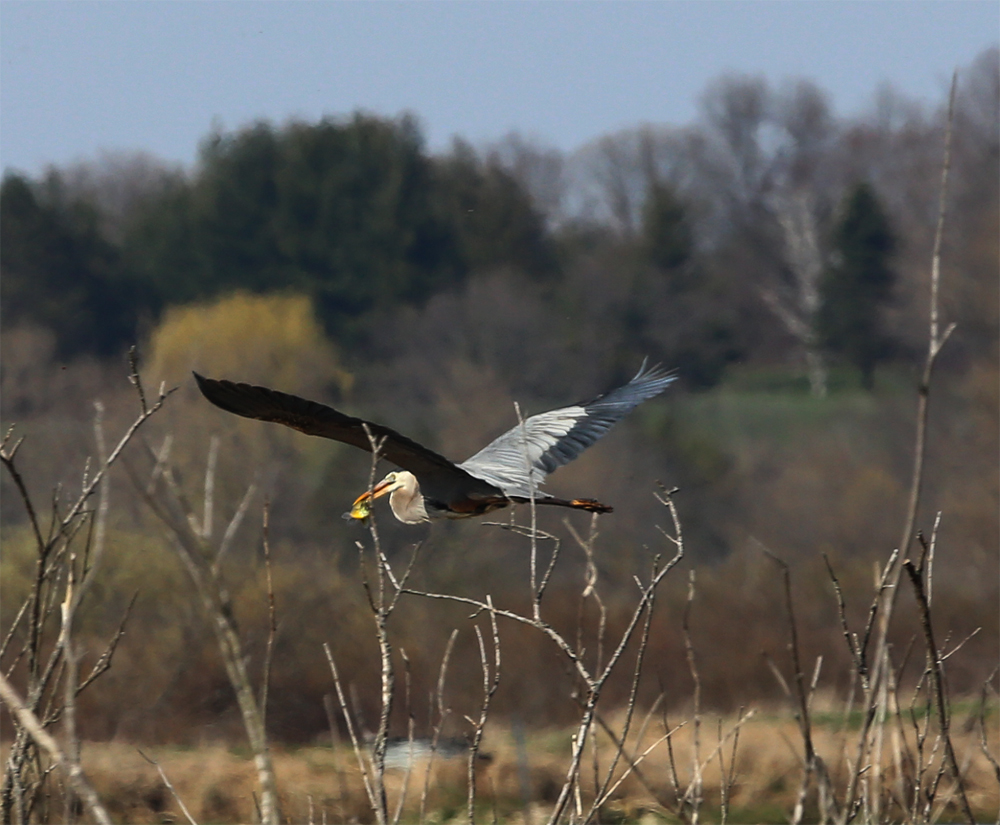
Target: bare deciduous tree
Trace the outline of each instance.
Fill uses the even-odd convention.
[[[133,474],[136,489],[152,511],[162,522],[176,552],[188,574],[216,637],[227,675],[234,691],[249,744],[253,753],[261,791],[260,814],[263,825],[277,825],[282,820],[277,782],[270,754],[265,719],[268,680],[275,628],[270,576],[269,547],[266,542],[266,507],[265,512],[265,546],[269,584],[269,634],[259,695],[254,691],[248,668],[249,660],[246,656],[228,592],[223,580],[221,564],[232,543],[256,490],[256,485],[251,483],[221,537],[216,540],[213,529],[214,451],[210,449],[202,517],[198,518],[179,484],[169,460],[169,435],[159,453],[152,453],[153,469],[148,483],[144,484]]]
[[[785,282],[777,278],[771,284],[762,286],[760,291],[764,300],[803,349],[812,396],[821,398],[827,394],[827,370],[816,329],[817,316],[820,305],[820,281],[823,271],[823,260],[816,217],[815,198],[809,189],[786,193],[772,197],[773,208],[783,237],[786,263],[791,277]]]

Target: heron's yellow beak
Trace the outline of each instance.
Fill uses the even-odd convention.
[[[383,481],[376,485],[371,492],[366,491],[359,496],[354,502],[347,516],[352,519],[363,520],[369,517],[373,501],[391,491],[391,482],[387,481]]]

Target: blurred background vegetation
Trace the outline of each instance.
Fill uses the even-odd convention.
[[[636,126],[564,154],[513,133],[486,147],[457,142],[443,155],[426,151],[417,120],[363,115],[281,124],[262,122],[204,138],[197,167],[177,170],[144,155],[110,155],[31,178],[9,170],[0,189],[2,356],[0,418],[27,436],[20,459],[36,501],[47,501],[58,483],[74,489],[93,445],[93,401],[103,400],[110,433],[135,412],[122,354],[138,341],[147,385],[180,386],[144,437],[158,451],[167,437],[191,499],[201,496],[211,439],[220,439],[214,496],[220,519],[231,516],[251,479],[261,489],[226,564],[238,617],[254,656],[262,651],[268,627],[259,519],[264,495],[269,499],[279,627],[269,721],[277,741],[309,742],[327,730],[322,697],[333,689],[320,645],[328,640],[373,721],[378,666],[357,572],[356,530],[339,517],[367,483],[370,462],[360,451],[223,414],[197,395],[189,370],[293,391],[388,424],[458,461],[516,422],[513,400],[529,413],[593,396],[629,378],[644,357],[676,369],[681,381],[549,482],[555,495],[599,497],[617,508],[599,523],[598,560],[612,628],[625,620],[632,574],[662,547],[655,482],[674,486],[699,587],[692,620],[706,702],[723,709],[779,696],[760,653],[785,647],[780,592],[759,543],[793,563],[806,654],[823,654],[830,675],[848,671],[821,553],[829,554],[846,585],[869,593],[873,561],[887,557],[902,526],[912,455],[916,382],[926,349],[928,292],[945,114],[882,89],[868,113],[836,117],[823,91],[805,79],[773,88],[756,76],[720,77],[704,91],[699,120],[683,127]],[[954,692],[974,691],[992,668],[998,643],[998,243],[1000,163],[998,53],[990,49],[961,71],[942,283],[942,317],[959,325],[940,358],[931,410],[931,442],[921,526],[943,511],[934,590],[936,619],[955,640],[982,626],[949,673]],[[109,557],[78,632],[96,655],[134,591],[140,594],[116,663],[80,718],[84,737],[177,742],[240,739],[238,713],[212,639],[159,529],[124,471],[112,476]],[[471,522],[434,525],[415,574],[420,584],[517,605],[526,598],[527,548],[501,531]],[[428,695],[450,630],[461,627],[456,655],[478,664],[454,676],[457,712],[476,703],[479,654],[462,610],[404,602],[390,630],[413,662],[414,696]],[[503,627],[504,643],[513,646],[495,708],[531,724],[560,723],[570,681],[541,639],[518,627]],[[663,689],[674,706],[691,692],[679,630],[687,577],[678,576],[658,610],[661,644],[650,653],[647,701]],[[31,545],[20,501],[4,475],[2,621],[8,627],[32,576]],[[568,563],[555,582],[551,621],[569,634],[578,622],[583,555],[568,547]],[[400,554],[428,532],[383,521],[386,546]],[[147,470],[149,458],[136,448],[125,460],[135,476]],[[543,528],[564,534],[559,514],[544,514]],[[867,597],[847,606],[857,624],[868,608]]]

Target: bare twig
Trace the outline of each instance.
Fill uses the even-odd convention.
[[[21,622],[24,617],[31,602],[29,597],[22,604],[0,646],[0,660],[6,652],[10,642],[14,636]]]
[[[213,521],[215,474],[218,453],[219,439],[214,433],[210,438],[208,455],[206,464],[203,520],[201,535],[203,539],[210,539],[213,531]]]
[[[993,769],[998,786],[1000,786],[1000,764],[990,749],[987,737],[986,720],[986,709],[989,690],[1000,668],[996,668],[984,682],[981,689],[981,699],[977,719],[980,735],[980,747]]]
[[[943,664],[934,637],[929,605],[921,572],[913,564],[909,559],[902,564],[911,582],[918,603],[925,640],[929,668],[931,672],[934,702],[941,737],[944,747],[945,762],[955,784],[960,805],[967,822],[971,824],[975,822],[964,788],[961,772],[950,736],[950,718],[947,695],[944,681]]]
[[[805,812],[805,804],[812,777],[815,776],[820,799],[821,815],[825,820],[828,815],[827,806],[835,806],[826,766],[814,747],[810,713],[810,702],[819,674],[822,659],[818,659],[809,687],[801,663],[797,626],[793,604],[790,568],[784,560],[760,545],[763,552],[781,568],[789,634],[788,649],[792,660],[797,708],[796,716],[804,749],[804,772],[792,819],[793,823],[801,822]]]
[[[58,643],[62,650],[65,667],[63,708],[65,735],[65,746],[64,755],[70,766],[70,770],[79,770],[81,749],[76,724],[76,691],[78,675],[78,662],[72,636],[72,625],[74,614],[76,579],[75,553],[70,556],[68,567],[68,577],[62,609],[61,633]],[[74,793],[70,791],[64,797],[64,821],[69,825],[75,825],[76,801]]]
[[[655,592],[650,597],[649,605],[646,612],[642,633],[634,666],[628,701],[626,707],[626,717],[622,729],[621,737],[612,737],[617,745],[615,754],[606,772],[605,780],[595,794],[595,799],[584,821],[589,821],[623,781],[624,776],[609,789],[619,760],[624,756],[624,745],[629,735],[638,696],[639,683],[642,675],[644,659],[648,644],[655,600]],[[635,769],[636,761],[625,757],[630,764],[624,775]],[[596,740],[594,744],[596,754]]]
[[[583,714],[574,739],[571,761],[564,784],[549,821],[551,825],[556,825],[564,811],[574,788],[579,788],[578,782],[580,762],[602,690],[608,678],[615,668],[632,636],[643,612],[650,609],[655,590],[665,576],[683,557],[684,550],[681,528],[671,491],[658,498],[668,509],[674,523],[674,535],[664,534],[673,542],[677,549],[675,556],[663,567],[659,567],[659,556],[653,559],[652,574],[648,585],[640,585],[640,599],[615,649],[601,672],[595,678],[588,675],[578,656],[576,662],[578,670],[582,670],[588,691]]]
[[[156,768],[163,782],[177,803],[188,822],[192,825],[198,825],[167,776],[159,762],[146,755],[142,750],[137,748],[139,755]]]
[[[720,815],[722,825],[725,825],[728,818],[732,789],[735,784],[740,725],[733,730],[733,742],[728,773],[722,768],[722,779],[720,787],[721,806]],[[744,718],[745,708],[741,707],[738,714],[738,718]],[[721,764],[721,749],[720,751],[720,768]]]
[[[607,610],[597,586],[598,580],[598,570],[595,559],[594,546],[597,536],[597,514],[593,514],[590,523],[590,533],[585,541],[567,518],[562,521],[584,553],[586,560],[584,588],[581,595],[577,640],[577,648],[582,650],[583,614],[586,598],[593,599],[598,609],[599,619],[596,642],[596,657],[594,671],[600,672],[603,662],[604,645],[607,620]]]
[[[45,750],[64,772],[68,780],[96,821],[102,825],[111,825],[111,819],[78,762],[70,762],[60,748],[55,740],[42,726],[38,719],[24,703],[5,677],[0,673],[0,697],[7,706],[11,713],[39,746]]]
[[[15,464],[15,457],[17,452],[24,440],[23,436],[8,450],[7,444],[14,430],[13,425],[7,432],[0,447],[0,459],[10,474],[17,488],[34,533],[38,548],[44,548],[47,542],[43,538],[34,506],[23,479]]]
[[[259,703],[262,722],[266,721],[270,677],[275,637],[277,631],[275,603],[270,553],[269,530],[269,501],[265,500],[262,519],[262,534],[267,586],[268,602],[268,634],[263,669]]]
[[[405,681],[404,702],[407,718],[407,735],[408,751],[402,788],[397,799],[395,811],[392,820],[392,825],[398,825],[402,814],[408,792],[409,784],[414,762],[414,717],[411,702],[411,678],[410,661],[405,649],[401,647],[400,654],[404,664],[404,677]]]
[[[323,647],[332,673],[338,698],[348,731],[367,795],[373,810],[377,810],[377,799],[374,785],[368,763],[364,756],[363,750],[349,710],[338,670],[328,644],[324,642]]]
[[[702,771],[700,759],[701,693],[701,682],[690,632],[690,614],[694,599],[696,575],[693,569],[689,571],[688,594],[684,611],[682,625],[687,663],[693,682],[693,748],[692,752],[693,774],[685,799],[689,807],[690,822],[696,825],[699,820],[700,808],[702,801]]]
[[[458,632],[457,628],[451,632],[445,648],[439,672],[435,697],[438,718],[433,730],[430,757],[427,762],[424,777],[424,782],[421,797],[418,822],[424,823],[426,808],[426,802],[429,791],[431,772],[441,733],[445,722],[451,711],[444,704],[444,689],[448,666]]]
[[[221,568],[222,561],[231,546],[236,533],[246,514],[257,488],[255,483],[250,483],[232,518],[225,529],[213,562],[213,575],[218,575]],[[206,510],[209,505],[206,501]],[[172,479],[172,473],[168,477]]]
[[[161,408],[167,397],[174,392],[176,387],[166,391],[161,391],[155,404],[147,409],[144,402],[143,413],[132,424],[121,438],[102,466],[84,486],[74,503],[63,517],[57,529],[65,529],[81,512],[85,504],[97,489],[110,468],[120,456],[122,452],[144,423]],[[141,382],[138,386],[141,392]]]
[[[333,761],[333,766],[338,782],[338,796],[337,801],[338,813],[341,821],[347,821],[345,810],[345,801],[348,797],[348,793],[345,775],[342,767],[338,750],[341,741],[336,722],[336,717],[332,695],[328,693],[323,696],[323,703],[331,736],[331,754]]]
[[[119,643],[124,635],[125,626],[138,595],[138,591],[136,591],[127,605],[117,630],[105,649],[95,663],[90,673],[79,685],[77,689],[77,696],[81,693],[101,675],[111,667],[113,657]]]
[[[684,800],[680,791],[680,783],[677,771],[676,761],[673,749],[672,736],[672,732],[669,726],[667,718],[666,710],[663,711],[662,725],[667,734],[668,763],[670,780],[675,800],[675,811],[682,821],[687,822],[687,817]]]
[[[737,720],[727,733],[716,745],[704,760],[697,763],[697,767],[699,774],[703,772],[717,755],[731,736],[735,736],[739,729],[747,722],[756,715],[756,710],[752,709],[741,714]],[[689,803],[690,797],[694,792],[694,783],[691,783],[681,800],[681,804]]]
[[[639,767],[639,762],[636,761],[640,754],[640,749],[647,723],[661,703],[663,693],[649,710],[636,738],[636,743],[631,754],[626,753],[626,740],[620,736],[614,731],[601,714],[595,712],[595,721],[614,744],[623,759],[629,767],[628,773],[633,774],[643,787],[657,803],[666,810],[671,810],[670,806],[664,803],[644,775]],[[657,740],[658,744],[669,740],[674,733],[687,724],[685,720],[671,729],[665,728],[665,732],[661,738]],[[614,788],[605,791],[605,798],[602,803],[606,801],[614,791]],[[597,813],[597,808],[593,807],[592,814]]]
[[[492,634],[493,653],[492,674],[481,631],[478,625],[474,627],[478,643],[483,675],[483,697],[479,719],[474,721],[472,741],[469,748],[468,761],[468,796],[467,805],[469,824],[474,825],[475,819],[476,784],[475,768],[492,698],[498,688],[501,674],[501,649],[495,611],[490,610],[489,615]],[[492,607],[492,598],[488,595],[486,604]]]

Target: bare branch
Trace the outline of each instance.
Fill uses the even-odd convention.
[[[0,660],[5,654],[10,642],[15,634],[20,623],[26,613],[31,601],[30,597],[23,602],[10,627],[0,647]]]
[[[152,408],[144,408],[143,412],[133,423],[122,437],[101,468],[94,475],[83,489],[75,502],[61,521],[60,528],[65,529],[80,513],[84,504],[91,496],[103,479],[105,475],[140,428],[148,419],[160,409],[168,396],[174,392],[176,388],[161,393]]]
[[[139,755],[156,768],[164,784],[180,807],[183,814],[191,825],[199,825],[192,816],[183,801],[180,797],[164,771],[158,762],[147,755],[137,748]]]
[[[638,763],[624,754],[624,745],[628,737],[635,708],[645,655],[648,645],[653,612],[654,599],[651,595],[634,667],[629,696],[626,708],[626,718],[623,725],[621,737],[611,737],[617,745],[615,754],[606,772],[605,779],[595,794],[595,798],[584,821],[589,821],[617,788]],[[630,765],[615,785],[609,788],[619,761],[623,756]],[[658,744],[666,739],[666,735],[647,750],[639,761]],[[595,774],[595,786],[597,780]]]
[[[113,657],[118,644],[124,635],[125,626],[138,595],[138,591],[135,591],[126,608],[115,634],[104,651],[95,663],[89,675],[81,682],[76,691],[78,695],[99,677],[111,667]]]
[[[48,753],[64,772],[73,789],[80,797],[96,821],[102,825],[111,825],[111,820],[107,812],[79,764],[70,762],[60,748],[55,740],[43,727],[35,715],[28,709],[5,677],[0,673],[0,697],[13,715],[36,743]]]
[[[431,772],[439,741],[447,716],[450,715],[450,709],[444,707],[444,688],[447,671],[456,638],[458,634],[458,628],[452,630],[446,645],[439,672],[435,697],[437,706],[438,718],[433,730],[430,758],[428,760],[424,776],[424,782],[421,797],[419,817],[418,822],[423,823],[425,818],[426,804],[429,788]]]
[[[128,354],[128,360],[130,369],[129,380],[136,388],[143,414],[147,413],[147,404],[144,391],[138,369],[138,354],[136,346],[134,345],[130,347]]]
[[[270,554],[269,529],[269,501],[265,500],[263,509],[262,524],[262,536],[265,562],[268,602],[268,634],[264,662],[259,704],[262,721],[266,720],[270,675],[275,637],[277,630],[274,593]]]
[[[42,552],[48,543],[43,539],[35,510],[23,478],[15,465],[15,456],[17,451],[24,439],[20,438],[10,450],[6,450],[6,443],[13,429],[13,426],[4,439],[4,446],[0,448],[0,459],[15,483],[29,518],[39,551]]]
[[[474,626],[479,648],[483,677],[483,698],[479,719],[474,722],[472,742],[469,749],[468,762],[468,811],[469,825],[474,825],[475,819],[476,781],[475,768],[481,742],[492,698],[498,688],[501,674],[501,650],[495,611],[491,609],[489,615],[492,633],[493,653],[493,669],[492,677],[481,630],[478,625]],[[492,597],[487,595],[487,603],[492,609]]]
[[[956,71],[953,75],[949,99],[940,184],[937,221],[931,262],[928,346],[926,359],[918,388],[918,403],[912,473],[903,530],[898,547],[902,555],[906,557],[913,535],[923,486],[927,436],[928,409],[931,381],[937,357],[955,325],[950,323],[944,335],[939,337],[939,300],[941,252],[947,208],[947,189],[952,157],[953,130],[958,76]],[[879,655],[887,642],[888,631],[902,573],[902,567],[896,567],[892,572],[892,586],[885,598],[879,629],[877,648]]]
[[[991,751],[989,745],[987,738],[986,719],[986,708],[988,692],[994,679],[997,675],[999,668],[995,668],[988,678],[984,681],[981,690],[981,697],[979,711],[977,720],[980,733],[980,747],[993,769],[997,783],[1000,785],[1000,764]]]
[[[736,775],[737,749],[738,751],[740,725],[733,730],[733,743],[728,773],[722,771],[723,777],[720,789],[721,803],[721,820],[724,825],[728,817],[730,800],[732,795],[732,789],[735,783]],[[738,714],[738,718],[744,718],[745,709],[741,707]]]
[[[694,686],[693,695],[693,775],[684,798],[692,807],[693,820],[697,821],[702,800],[703,780],[700,759],[701,697],[701,682],[690,632],[690,614],[695,594],[696,573],[693,569],[689,571],[688,593],[682,623],[686,658]]]
[[[212,569],[214,575],[218,575],[224,555],[228,552],[236,533],[244,518],[257,488],[255,483],[250,483],[237,509],[225,530],[214,560]]]
[[[917,598],[925,640],[928,662],[928,666],[931,670],[933,690],[939,728],[944,747],[945,761],[956,785],[957,793],[966,821],[971,824],[976,822],[965,792],[961,773],[950,736],[950,719],[941,657],[935,642],[929,607],[923,581],[920,574],[910,560],[903,562],[903,569],[907,572]]]
[[[352,744],[367,795],[372,809],[377,811],[377,799],[368,765],[363,753],[347,703],[338,671],[328,643],[324,643],[323,647],[332,673],[338,698]]]
[[[218,454],[219,438],[214,433],[210,438],[208,455],[206,463],[203,520],[201,535],[206,540],[211,538],[213,526],[214,493],[216,469]]]

